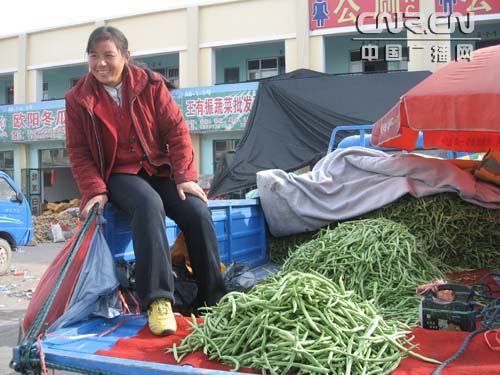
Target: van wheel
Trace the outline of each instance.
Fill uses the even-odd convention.
[[[4,239],[0,239],[0,276],[5,274],[9,271],[10,267],[11,259],[11,247],[9,243]]]

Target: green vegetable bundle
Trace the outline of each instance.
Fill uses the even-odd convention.
[[[377,307],[382,308],[384,317],[395,319],[411,325],[418,323],[418,307],[421,299],[414,293],[418,286],[445,276],[428,257],[426,253],[417,248],[415,238],[404,225],[382,218],[350,221],[339,224],[334,230],[323,230],[313,240],[303,244],[292,253],[283,265],[283,272],[297,271],[308,272],[317,272],[336,282],[344,279],[347,290],[353,290],[363,298],[372,300]]]
[[[217,306],[207,309],[203,324],[198,325],[193,318],[193,332],[182,341],[181,345],[170,349],[179,362],[186,353],[202,350],[211,358],[231,366],[237,371],[241,367],[260,368],[263,374],[285,374],[291,372],[301,374],[390,374],[411,349],[406,332],[399,323],[387,323],[369,301],[363,301],[352,292],[346,291],[341,283],[335,283],[316,273],[291,272],[280,276],[271,277],[256,286],[247,294],[232,292],[223,297]]]
[[[408,195],[395,202],[362,217],[365,218],[383,217],[406,225],[424,250],[432,257],[440,260],[456,270],[481,268],[500,269],[500,210],[489,209],[472,204],[461,199],[456,193],[443,193],[421,198],[415,198]]]

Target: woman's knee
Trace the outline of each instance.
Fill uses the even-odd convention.
[[[136,216],[151,219],[155,217],[165,218],[165,213],[163,203],[159,195],[157,194],[150,194],[150,195],[139,198],[136,203],[133,214]]]
[[[182,223],[178,223],[179,226],[200,228],[207,224],[211,225],[212,221],[211,211],[205,203],[199,199],[195,197],[188,197],[185,202],[186,203],[183,208],[183,212],[181,219]]]

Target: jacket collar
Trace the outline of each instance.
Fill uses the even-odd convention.
[[[93,112],[95,107],[99,102],[99,85],[103,85],[89,72],[79,80],[78,84],[72,89],[72,93],[78,102],[92,112]],[[145,70],[134,65],[126,64],[124,69],[122,82],[126,87],[128,93],[129,100],[131,100],[142,92],[148,83],[148,77]]]

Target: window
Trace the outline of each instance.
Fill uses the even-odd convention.
[[[7,86],[6,91],[6,104],[13,104],[14,102],[14,86],[10,85],[11,86]]]
[[[284,74],[286,71],[285,58],[284,56],[280,56],[278,59],[278,74]]]
[[[167,72],[166,76],[168,80],[176,86],[179,87],[179,68],[177,67],[173,68],[167,68]]]
[[[1,152],[0,153],[0,169],[4,171],[10,176],[13,178],[14,166],[14,152],[12,151],[3,151]]]
[[[239,82],[239,69],[238,67],[235,67],[231,68],[225,68],[224,71],[224,83],[235,83]]]
[[[68,167],[70,166],[68,154],[66,149],[59,148],[61,149],[48,149],[40,150],[40,167],[42,171],[42,175],[44,183],[44,186],[52,186],[53,184],[54,168],[64,167]]]
[[[49,87],[48,82],[44,82],[43,84],[42,101],[50,100],[49,99],[49,93],[48,91]]]
[[[179,87],[179,69],[180,68],[177,67],[173,68],[157,68],[152,70],[154,71],[161,74],[177,87]]]
[[[66,149],[48,149],[40,150],[40,163],[41,163],[40,167],[43,169],[47,168],[60,167],[68,167],[70,166],[68,154]]]
[[[236,149],[239,143],[240,139],[228,139],[224,140],[213,140],[213,155],[214,155],[213,159],[214,173],[217,166],[222,160],[225,152],[232,151]]]
[[[78,82],[80,78],[74,78],[70,79],[70,87],[68,88],[71,88],[75,86]]]
[[[284,64],[284,58],[276,58],[271,58],[252,60],[247,60],[247,79],[251,81],[274,76],[280,74],[280,69],[279,65]],[[280,60],[280,63],[277,61]]]
[[[155,69],[151,69],[154,71],[158,73],[159,73],[165,77],[166,77],[166,68],[159,68]]]
[[[485,40],[477,41],[475,44],[475,49],[479,49],[482,48],[496,45],[500,44],[500,39],[493,39],[489,40]]]
[[[16,192],[4,178],[0,178],[0,200],[3,201],[8,201],[15,200],[16,198]]]

